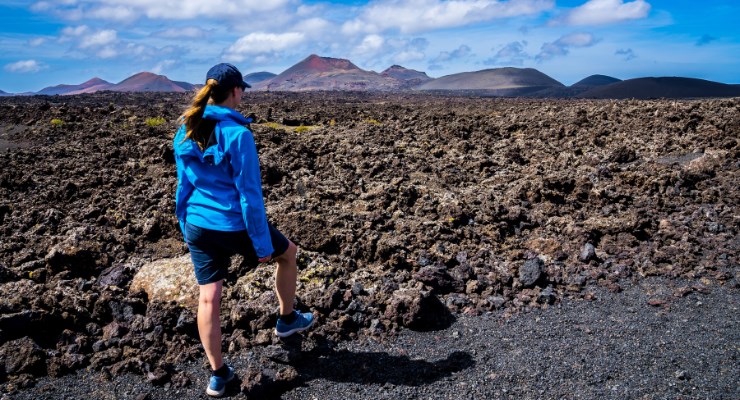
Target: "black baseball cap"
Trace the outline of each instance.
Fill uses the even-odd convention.
[[[221,63],[212,67],[208,72],[206,78],[206,82],[210,79],[214,79],[219,82],[219,85],[225,85],[225,87],[240,87],[243,89],[252,87],[243,80],[243,76],[240,72],[234,65],[227,63]]]

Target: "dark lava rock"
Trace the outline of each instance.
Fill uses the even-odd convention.
[[[595,260],[597,258],[595,250],[595,247],[590,243],[586,243],[582,248],[581,252],[579,256],[579,260],[583,262],[587,262],[591,260]]]
[[[637,156],[635,150],[629,147],[625,146],[621,146],[614,150],[611,154],[608,159],[611,162],[621,163],[625,163],[633,161],[637,159]]]
[[[97,280],[97,284],[104,287],[107,286],[122,286],[132,278],[131,274],[124,265],[118,264],[110,267],[101,272]]]
[[[24,310],[16,313],[8,313],[0,316],[0,331],[4,332],[5,340],[25,336],[31,336],[40,332],[37,330],[42,328],[45,320],[49,322],[49,317],[40,311]]]
[[[519,279],[522,284],[524,288],[533,287],[539,281],[543,274],[544,262],[536,257],[526,260],[519,270]]]
[[[71,354],[64,354],[60,357],[53,357],[47,361],[47,366],[48,374],[53,377],[58,377],[75,371],[88,365],[89,358],[81,354]]]
[[[270,393],[275,381],[275,374],[274,370],[263,368],[255,368],[250,366],[242,379],[241,391],[250,398],[266,398]]]
[[[119,338],[123,336],[129,329],[123,324],[114,321],[104,327],[103,328],[103,340],[108,340],[112,338]]]
[[[449,311],[435,295],[430,292],[416,289],[400,289],[393,293],[390,300],[390,304],[386,308],[385,317],[397,323],[401,326],[416,330],[427,330],[443,328],[451,323],[451,315]]]
[[[29,374],[35,376],[41,376],[46,374],[46,353],[30,338],[26,337],[7,342],[0,347],[0,357],[6,374],[11,375]]]
[[[165,370],[161,368],[156,368],[155,370],[147,373],[147,380],[152,383],[156,385],[162,385],[167,382],[168,382],[170,378],[170,374]]]
[[[552,304],[554,303],[557,297],[556,296],[552,287],[553,286],[549,286],[542,290],[538,296],[537,300],[539,303]]]
[[[190,335],[197,335],[197,324],[195,318],[193,314],[190,310],[183,310],[178,318],[175,328],[178,332]]]
[[[454,289],[456,285],[455,279],[449,274],[445,265],[437,262],[436,264],[423,267],[419,271],[414,274],[414,279],[427,285],[439,293],[448,293]]]

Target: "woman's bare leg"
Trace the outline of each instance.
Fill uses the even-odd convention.
[[[280,304],[280,315],[287,315],[293,311],[295,296],[297,281],[297,266],[296,262],[297,246],[291,241],[289,241],[289,247],[283,254],[275,258],[278,265],[275,274],[275,288]]]
[[[216,282],[199,286],[200,290],[198,309],[197,322],[200,338],[204,348],[212,370],[216,370],[223,366],[221,343],[220,310],[220,302],[223,283],[223,279]]]

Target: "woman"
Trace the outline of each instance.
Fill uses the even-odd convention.
[[[213,66],[208,72],[205,85],[195,96],[191,106],[181,117],[182,124],[176,134],[174,144],[178,181],[176,196],[176,214],[189,249],[200,291],[197,318],[199,334],[213,372],[206,393],[217,397],[223,395],[226,383],[234,378],[234,370],[223,362],[221,350],[220,303],[223,281],[227,274],[231,256],[238,253],[250,260],[265,263],[274,259],[278,264],[275,276],[275,287],[280,305],[280,314],[275,331],[278,336],[283,337],[308,329],[313,323],[313,314],[297,312],[293,309],[297,278],[296,255],[297,247],[267,221],[262,193],[259,161],[252,132],[245,126],[252,121],[234,110],[240,102],[245,88],[249,87],[236,67],[224,63]]]

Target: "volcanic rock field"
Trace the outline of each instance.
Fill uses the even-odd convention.
[[[447,97],[418,94],[319,93],[261,93],[247,93],[238,111],[258,116],[252,127],[260,156],[268,218],[299,247],[298,307],[315,312],[320,323],[297,346],[302,352],[318,351],[340,341],[387,337],[405,329],[430,330],[445,328],[460,314],[474,315],[503,310],[506,315],[555,305],[565,298],[590,298],[592,284],[619,293],[624,283],[654,276],[690,282],[675,293],[678,297],[718,286],[739,287],[740,99],[702,100],[547,100]],[[135,275],[149,263],[187,255],[174,213],[175,167],[171,144],[178,118],[189,102],[191,94],[94,93],[82,96],[0,97],[0,393],[23,391],[44,376],[58,377],[84,369],[110,378],[131,372],[153,385],[188,386],[196,379],[179,368],[182,363],[205,360],[198,340],[194,309],[175,292],[171,301],[151,301],[146,291],[130,287]],[[250,351],[256,355],[241,390],[256,393],[296,380],[296,371],[284,362],[296,354],[273,336],[277,302],[272,290],[274,264],[255,266],[234,259],[221,304],[225,348],[227,355]]]

